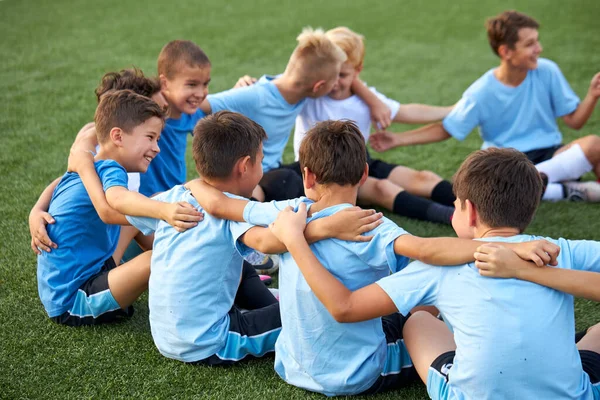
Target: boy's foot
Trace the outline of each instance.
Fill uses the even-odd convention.
[[[600,183],[592,181],[588,181],[582,182],[573,181],[563,183],[563,187],[565,192],[565,197],[568,201],[581,202],[600,202]]]
[[[276,255],[271,255],[271,256],[255,251],[255,252],[246,257],[246,261],[253,265],[256,270],[257,274],[267,275],[271,275],[277,271],[279,266],[279,257]]]
[[[271,286],[270,285],[272,282],[272,278],[268,275],[259,275],[260,280],[267,286]]]

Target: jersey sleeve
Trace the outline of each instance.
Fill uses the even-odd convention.
[[[259,106],[260,102],[256,95],[256,84],[248,87],[231,89],[213,95],[209,95],[207,99],[211,107],[211,112],[215,113],[219,111],[226,110],[237,112],[246,115],[253,113],[249,112]]]
[[[127,188],[128,184],[128,178],[125,169],[116,162],[111,160],[96,164],[96,171],[101,181],[105,192],[110,188],[114,186],[122,186]]]
[[[577,109],[580,102],[579,98],[573,91],[557,64],[548,60],[547,64],[551,72],[550,82],[549,82],[552,107],[555,118],[561,117],[570,114]]]
[[[247,246],[240,240],[239,240],[241,236],[245,234],[249,229],[253,228],[253,225],[243,222],[229,221],[229,227],[232,234],[233,241],[236,249],[242,257],[244,257],[250,254],[255,251],[255,250]]]
[[[432,305],[436,302],[439,284],[441,277],[444,272],[444,268],[432,266],[416,261],[410,264],[400,272],[395,273],[376,282],[386,293],[394,303],[401,314],[407,315],[410,310],[419,305]]]
[[[305,197],[295,199],[279,201],[273,201],[266,203],[251,201],[244,207],[243,217],[246,222],[252,225],[262,226],[266,226],[275,221],[280,211],[281,211],[290,205],[295,211],[302,201],[310,205],[313,202]]]
[[[571,268],[575,270],[580,270],[596,272],[600,272],[600,242],[588,240],[566,240],[571,256]],[[559,260],[559,267],[561,266]]]
[[[451,136],[459,140],[464,140],[474,128],[480,125],[480,117],[476,98],[470,95],[463,95],[463,96],[448,115],[443,119],[443,127]]]
[[[363,261],[373,268],[378,269],[388,269],[393,273],[403,269],[408,264],[409,260],[407,257],[395,254],[394,249],[394,241],[399,237],[409,233],[398,226],[390,220],[384,217],[384,223],[379,226],[373,231],[365,233],[365,235],[373,235],[373,238],[368,242],[355,242],[354,245],[356,253]]]

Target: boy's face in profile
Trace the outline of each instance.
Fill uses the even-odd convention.
[[[531,28],[522,28],[518,30],[519,39],[515,44],[514,49],[507,49],[507,57],[505,57],[512,67],[523,69],[532,70],[537,68],[538,58],[542,51],[542,47],[539,41],[539,33],[537,29]]]
[[[342,64],[338,77],[337,81],[333,88],[328,96],[336,100],[342,100],[347,98],[352,95],[351,86],[354,79],[358,76],[359,72],[352,64],[346,62]]]
[[[151,117],[143,123],[135,127],[129,132],[123,132],[120,147],[122,155],[120,162],[127,172],[146,172],[149,165],[152,160],[160,151],[158,143],[163,126],[163,121],[157,117]]]
[[[471,225],[470,220],[471,216],[469,212],[468,206],[466,203],[462,203],[461,199],[457,198],[454,202],[455,211],[454,212],[451,223],[454,230],[459,238],[470,239],[474,239],[474,234]]]
[[[339,71],[340,73],[341,64],[337,64],[331,71],[330,70],[328,74],[320,79],[326,82],[322,85],[315,91],[311,94],[310,98],[316,98],[324,96],[330,93],[336,84],[338,79]]]
[[[210,65],[199,67],[191,67],[182,63],[179,67],[175,76],[171,80],[161,75],[161,90],[166,99],[169,104],[171,116],[177,118],[183,113],[190,114],[194,114],[206,97],[208,93],[208,86],[210,82],[210,75],[211,69]]]

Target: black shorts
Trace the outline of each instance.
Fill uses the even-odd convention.
[[[234,305],[228,314],[230,321],[229,332],[224,347],[217,353],[205,359],[195,362],[190,363],[192,364],[219,366],[226,366],[231,365],[244,359],[251,359],[261,357],[269,353],[274,352],[275,343],[281,330],[281,320],[279,308],[279,302],[277,302],[265,307],[248,311],[243,311]]]
[[[372,158],[367,151],[367,162],[369,166],[369,176],[379,179],[387,179],[393,169],[398,166],[395,164],[388,163],[384,161]]]
[[[546,148],[531,150],[524,153],[527,157],[533,164],[537,164],[552,158],[557,150],[564,146],[562,145],[557,145]]]
[[[76,295],[75,301],[69,310],[58,316],[50,318],[57,323],[70,326],[80,326],[95,325],[115,322],[123,318],[128,318],[132,316],[134,312],[133,306],[130,306],[125,309],[121,309],[109,290],[108,281],[108,272],[117,266],[111,256],[102,265],[101,271],[89,278],[79,289]]]
[[[294,199],[304,195],[304,190],[302,178],[300,171],[299,165],[292,164],[292,165],[274,169],[265,173],[259,183],[265,194],[265,201]]]
[[[403,387],[419,380],[419,377],[415,369],[404,345],[402,333],[403,328],[406,321],[410,315],[406,317],[399,313],[395,313],[390,315],[382,317],[383,330],[385,334],[388,345],[386,359],[386,364],[381,374],[372,386],[360,394],[374,394]]]
[[[600,354],[589,350],[579,350],[583,371],[585,371],[588,375],[592,384],[600,383]],[[449,351],[438,356],[431,364],[430,368],[435,370],[445,378],[446,382],[448,382],[448,376],[453,364],[453,362],[455,355],[455,351]]]

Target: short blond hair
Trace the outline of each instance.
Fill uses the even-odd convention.
[[[326,36],[346,53],[347,57],[347,62],[351,64],[355,68],[360,68],[363,64],[365,53],[364,36],[355,32],[348,28],[343,26],[334,28],[326,32]]]
[[[310,27],[306,27],[297,38],[298,44],[294,50],[291,57],[286,70],[304,78],[309,81],[312,82],[328,78],[327,74],[336,66],[341,64],[346,61],[347,57],[344,51],[330,40],[322,29],[313,29]]]

